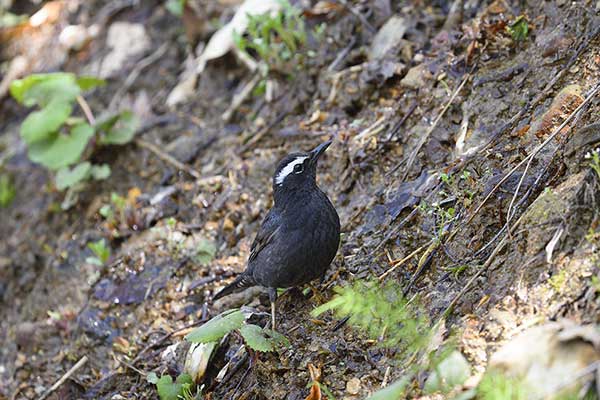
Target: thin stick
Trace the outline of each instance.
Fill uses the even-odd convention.
[[[578,112],[590,102],[600,89],[600,84],[597,84],[591,92],[586,98],[565,120],[550,136],[531,153],[514,167],[499,181],[471,215],[466,223],[469,223],[501,185],[516,171],[525,163],[537,155],[546,145],[552,141],[574,117]]]
[[[139,139],[135,139],[135,143],[140,147],[144,148],[150,151],[155,154],[158,158],[180,170],[184,171],[193,177],[197,179],[201,179],[202,175],[197,171],[189,166],[179,161],[167,153],[162,151],[159,147],[147,141],[137,138]]]
[[[508,229],[510,225],[509,225],[514,213],[511,213],[515,201],[521,188],[523,182],[528,172],[532,162],[533,158],[532,156],[527,164],[523,173],[518,183],[517,187],[509,205],[507,212],[507,218],[506,225],[507,229]],[[510,236],[511,235],[511,231],[509,229],[506,233]]]
[[[65,382],[69,378],[80,368],[88,361],[88,356],[83,356],[80,360],[63,375],[56,383],[41,396],[38,400],[43,400],[47,397]]]
[[[95,119],[91,110],[91,109],[88,104],[85,100],[81,95],[77,95],[76,99],[88,121],[91,126],[95,125]]]
[[[439,113],[434,122],[427,131],[421,138],[418,144],[411,154],[408,161],[402,180],[403,181],[405,180],[419,152],[437,126],[441,119],[455,99],[458,94],[462,89],[470,77],[468,72],[461,83],[455,91],[440,113]]]
[[[396,263],[389,269],[381,275],[381,276],[377,279],[382,280],[388,275],[396,269],[412,258],[425,248],[425,247],[429,245],[429,243],[427,244],[422,246],[418,248],[398,262]]]

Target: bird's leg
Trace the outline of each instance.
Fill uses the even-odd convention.
[[[277,289],[275,288],[268,288],[268,292],[271,306],[272,327],[273,331],[275,331],[275,304],[277,297]]]

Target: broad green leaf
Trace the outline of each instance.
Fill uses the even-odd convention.
[[[240,333],[244,339],[247,345],[252,349],[256,351],[267,352],[273,351],[274,349],[271,339],[267,338],[263,329],[256,325],[250,324],[244,324],[240,329]]]
[[[103,164],[101,165],[93,165],[91,171],[92,177],[96,180],[102,180],[106,179],[110,176],[111,172],[110,166],[107,164]]]
[[[112,144],[126,144],[132,140],[139,125],[139,120],[131,111],[125,111],[117,115],[110,116],[96,124],[97,130],[105,133],[100,139],[100,143],[105,145]]]
[[[56,184],[56,188],[61,191],[76,184],[89,178],[91,171],[92,165],[88,162],[84,162],[77,165],[72,169],[68,167],[63,167],[57,171],[55,180]]]
[[[52,73],[48,74],[33,74],[19,80],[12,81],[10,90],[12,95],[18,102],[28,106],[32,106],[37,104],[43,107],[50,103],[51,101],[56,100],[69,103],[75,100],[81,91],[76,82],[75,75],[70,73]]]
[[[270,337],[272,341],[275,346],[282,346],[289,347],[290,343],[288,339],[282,334],[274,330],[270,329],[265,329],[265,333]]]
[[[39,163],[52,170],[56,170],[74,163],[78,162],[89,140],[94,134],[93,128],[87,124],[81,124],[74,127],[71,131],[69,135],[58,133],[54,134],[51,138],[33,143],[29,148],[28,154],[30,159],[34,162]]]
[[[213,318],[203,325],[195,329],[185,337],[186,341],[205,343],[218,341],[228,333],[236,329],[238,329],[243,325],[245,318],[242,312],[238,310],[230,310]]]
[[[41,140],[47,139],[60,128],[72,112],[72,108],[70,104],[62,101],[53,101],[39,111],[30,113],[22,123],[20,133],[25,142],[29,145]]]
[[[189,374],[182,374],[178,376],[178,377],[174,383],[170,375],[166,375],[162,376],[156,383],[158,394],[161,400],[179,400],[181,395],[183,394],[183,389],[184,385],[193,385],[193,380]]]
[[[431,373],[426,382],[424,388],[426,393],[430,393],[439,392],[446,393],[452,390],[455,386],[462,385],[471,375],[471,368],[469,363],[459,351],[453,351],[443,360],[436,366],[435,370]]]
[[[410,382],[413,376],[407,376],[391,384],[385,388],[378,391],[371,396],[365,400],[398,400],[403,398],[404,393],[407,386]]]
[[[77,78],[76,82],[78,86],[79,86],[81,90],[86,91],[96,87],[103,86],[107,85],[106,84],[106,80],[98,78],[91,76],[82,76]]]

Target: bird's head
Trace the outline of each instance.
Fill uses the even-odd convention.
[[[300,152],[290,153],[280,161],[273,176],[273,189],[275,194],[286,192],[293,192],[308,187],[312,187],[316,181],[316,169],[318,160],[333,141],[330,140],[321,144],[309,152]]]

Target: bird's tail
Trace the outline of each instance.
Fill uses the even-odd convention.
[[[257,285],[252,278],[252,277],[242,273],[230,284],[225,287],[215,295],[213,297],[213,301],[233,293],[240,291],[245,288]]]

